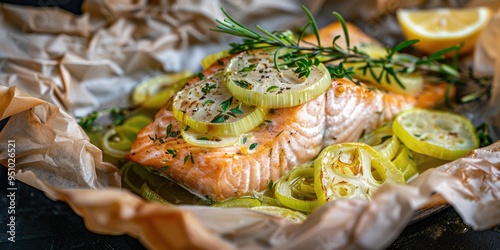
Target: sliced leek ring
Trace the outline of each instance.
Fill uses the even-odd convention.
[[[408,183],[418,175],[417,161],[416,163],[415,159],[411,151],[403,144],[401,144],[399,148],[399,150],[396,155],[392,161],[396,168],[400,170],[405,178],[405,182]]]
[[[314,169],[310,167],[308,168],[295,168],[287,175],[283,177],[275,184],[275,196],[282,205],[298,211],[309,213],[318,207],[318,202],[314,188]]]
[[[205,78],[197,84],[179,91],[176,95],[173,102],[173,114],[176,119],[193,129],[201,133],[207,133],[212,135],[231,136],[235,136],[240,135],[252,129],[263,122],[268,110],[244,103],[231,95],[225,85],[221,83],[223,71],[219,71],[212,75]]]
[[[395,156],[398,151],[400,143],[399,139],[395,136],[392,130],[392,124],[388,123],[377,128],[371,132],[361,137],[358,141],[363,142],[371,146],[376,150],[386,157],[391,161]]]
[[[222,136],[205,133],[199,132],[195,130],[190,128],[183,124],[181,124],[180,127],[181,134],[184,140],[189,144],[201,147],[209,147],[213,148],[218,147],[225,147],[234,145],[239,142],[240,136]]]
[[[212,204],[213,207],[228,208],[240,207],[245,208],[250,208],[259,206],[263,205],[261,201],[255,198],[245,197],[241,197],[239,198],[235,198]]]
[[[293,222],[300,223],[302,223],[307,217],[306,215],[300,212],[292,210],[287,208],[276,206],[271,206],[265,205],[263,206],[258,206],[250,208],[250,209],[262,212],[268,214],[284,218]]]
[[[246,103],[265,108],[285,108],[299,105],[317,97],[325,92],[331,86],[331,78],[329,72],[323,64],[316,66],[312,66],[308,77],[298,77],[298,73],[294,73],[295,68],[288,68],[284,67],[278,71],[274,65],[273,53],[269,52],[258,51],[251,54],[244,52],[232,58],[225,69],[225,82],[230,93],[236,98]]]
[[[101,144],[103,147],[102,149],[104,153],[110,156],[118,158],[122,158],[129,153],[132,143],[131,141],[127,139],[128,138],[123,136],[118,135],[115,129],[111,128],[106,131],[102,137]],[[119,139],[116,141],[113,139],[115,138]]]
[[[318,200],[321,204],[336,199],[344,199],[357,198],[370,200],[374,192],[385,182],[401,183],[405,183],[402,173],[396,168],[392,162],[368,145],[364,143],[356,142],[335,144],[324,149],[315,161],[315,180],[314,185]]]
[[[479,146],[479,141],[473,125],[470,120],[460,115],[453,113],[444,111],[420,109],[421,108],[413,108],[404,111],[398,114],[393,122],[393,130],[396,136],[410,149],[418,153],[427,155],[444,160],[455,160]]]
[[[149,188],[148,184],[146,183],[144,183],[141,187],[139,191],[141,196],[146,200],[150,202],[157,202],[161,204],[172,206],[173,206],[173,204],[169,202],[162,197],[157,193]]]
[[[348,68],[352,67],[355,74],[354,78],[364,81],[370,82],[376,84],[380,84],[380,87],[399,94],[408,94],[412,95],[421,92],[423,89],[424,80],[421,74],[417,72],[408,73],[400,72],[396,73],[397,76],[404,88],[399,85],[394,77],[389,75],[384,74],[378,82],[377,79],[380,75],[382,71],[382,67],[372,68],[374,74],[377,78],[373,76],[371,72],[362,68],[366,66],[366,62],[344,62],[344,67]],[[387,55],[387,51],[382,47],[371,44],[364,46],[358,47],[359,50],[364,52],[376,60],[384,57]],[[414,57],[404,54],[397,54],[394,56],[403,59],[412,60]],[[397,71],[398,67],[393,66]]]

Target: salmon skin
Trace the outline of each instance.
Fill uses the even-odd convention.
[[[208,148],[195,146],[187,143],[180,137],[179,123],[174,117],[168,101],[156,115],[154,121],[140,131],[127,158],[144,166],[150,167],[202,197],[208,197],[216,201],[222,201],[230,198],[243,196],[267,189],[270,182],[275,182],[292,168],[315,158],[324,147],[337,143],[357,140],[362,134],[390,121],[402,110],[419,105],[419,96],[412,96],[390,93],[362,84],[356,84],[346,79],[334,79],[329,89],[322,95],[302,105],[289,108],[273,109],[266,115],[265,122],[245,134],[246,143],[220,148]],[[223,69],[229,58],[224,58],[202,72],[206,78]],[[431,88],[425,88],[422,96],[426,96],[425,105],[432,105],[435,95],[443,94]],[[195,76],[186,86],[191,86],[200,80]],[[166,135],[168,126],[170,133]],[[434,97],[429,99],[429,95]]]

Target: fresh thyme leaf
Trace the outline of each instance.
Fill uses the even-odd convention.
[[[274,85],[269,87],[266,89],[266,92],[277,92],[280,88],[277,86]]]
[[[200,140],[207,141],[210,139],[206,137],[199,137],[195,139]]]
[[[253,85],[248,82],[244,80],[233,80],[236,85],[242,88],[247,89],[252,89],[253,87]]]
[[[222,114],[220,114],[213,118],[211,122],[212,123],[221,123],[225,122],[226,118],[226,116]]]
[[[269,190],[273,190],[274,185],[273,180],[270,180],[268,184],[268,186]]]
[[[216,84],[212,84],[206,83],[204,87],[203,86],[202,91],[205,95],[206,94],[210,93],[211,90],[216,88],[217,86]]]
[[[251,150],[255,149],[258,145],[258,143],[252,143],[249,147],[250,151]]]
[[[184,158],[183,163],[185,164],[189,158],[190,155],[186,155]]]
[[[231,113],[236,115],[240,115],[244,113],[243,112],[241,109],[241,102],[238,106],[228,111]]]
[[[200,72],[200,73],[197,74],[197,76],[198,76],[200,81],[204,79],[204,74]]]
[[[233,97],[230,97],[230,98],[222,102],[220,105],[223,113],[227,112],[232,103]]]
[[[202,104],[202,106],[206,106],[207,104],[211,104],[216,102],[213,100],[209,100],[211,99],[204,101]]]
[[[241,72],[249,72],[255,69],[257,65],[258,64],[250,64],[250,65],[245,67],[241,69]]]

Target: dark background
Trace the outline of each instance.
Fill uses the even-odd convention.
[[[82,219],[65,203],[48,199],[44,193],[17,180],[16,203],[16,242],[12,243],[7,240],[8,207],[7,188],[7,169],[0,166],[0,249],[145,249],[138,240],[126,235],[113,236],[96,234],[87,230]],[[500,249],[500,225],[486,231],[475,231],[463,223],[460,217],[452,207],[447,207],[441,211],[409,225],[388,249]],[[0,2],[46,7],[59,7],[77,14],[81,14],[81,8],[82,0],[0,0]],[[0,131],[3,126],[5,120],[0,122]]]

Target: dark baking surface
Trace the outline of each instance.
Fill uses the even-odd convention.
[[[15,182],[17,186],[16,195],[16,231],[15,243],[9,242],[7,238],[8,209],[7,186],[7,169],[0,165],[0,249],[146,249],[137,239],[124,235],[100,235],[87,230],[82,219],[64,202],[50,200],[42,192],[19,181]],[[500,225],[485,231],[475,231],[463,223],[460,217],[452,207],[446,207],[410,224],[388,249],[500,249]],[[18,0],[0,0],[2,2],[26,5],[52,7],[57,6],[77,14],[81,13],[81,0],[48,1]],[[0,121],[0,131],[3,126],[4,121]]]
[[[87,230],[82,219],[65,202],[53,201],[47,198],[44,193],[17,180],[16,207],[16,243],[7,241],[7,212],[8,202],[6,191],[7,172],[5,167],[0,167],[0,184],[2,182],[0,199],[1,203],[0,208],[0,249],[131,249],[145,249],[138,240],[126,235],[119,235],[115,236],[95,234]],[[459,216],[452,207],[447,207],[435,213],[408,226],[388,249],[500,249],[500,225],[485,231],[475,231],[464,224]]]

